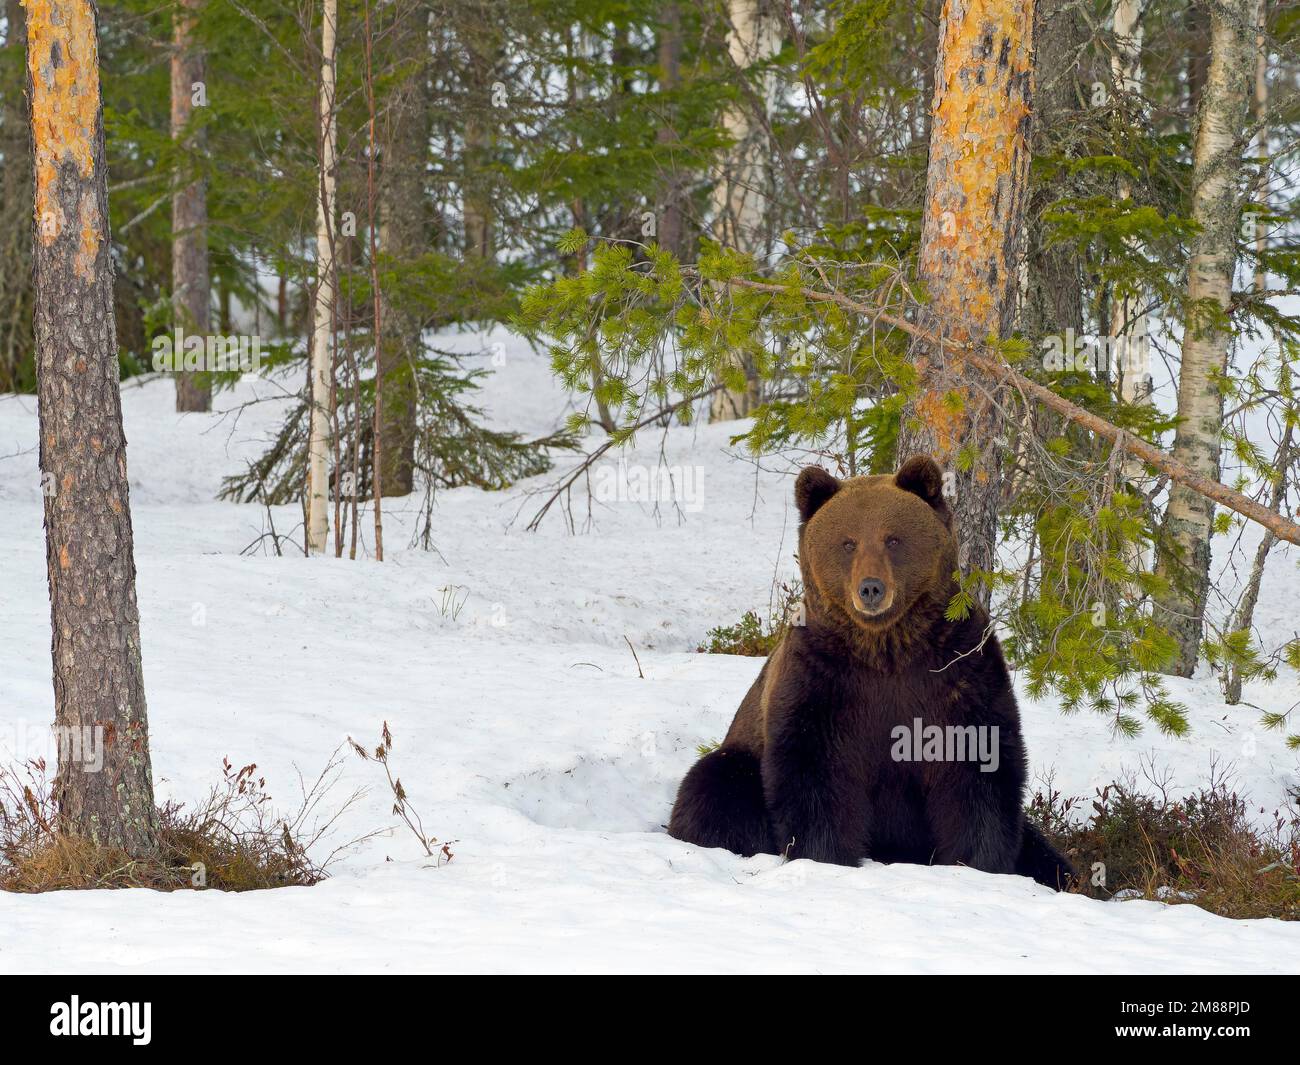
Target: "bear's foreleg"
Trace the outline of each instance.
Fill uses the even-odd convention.
[[[704,755],[689,771],[680,786],[668,826],[668,833],[678,839],[705,847],[721,847],[746,857],[759,853],[774,853],[771,824],[765,807],[759,760],[751,752],[738,748],[721,748]]]
[[[836,761],[828,723],[807,712],[784,716],[783,727],[770,737],[761,763],[765,794],[774,829],[777,852],[790,859],[804,858],[833,864],[857,866],[868,850],[868,804],[864,788],[852,786],[852,779]]]
[[[927,813],[934,843],[933,864],[962,865],[992,873],[1010,873],[1014,871],[1020,847],[1024,816],[1021,808],[1019,781],[1001,772],[982,773],[973,762],[946,762],[928,790]]]

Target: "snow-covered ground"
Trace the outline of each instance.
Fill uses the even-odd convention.
[[[691,489],[680,510],[614,499],[576,510],[576,536],[556,509],[535,534],[524,530],[553,474],[501,494],[461,488],[437,499],[434,552],[409,548],[418,502],[385,501],[385,562],[357,561],[243,550],[266,530],[264,509],[213,501],[221,479],[256,454],[283,411],[274,401],[231,415],[175,415],[169,380],[123,388],[148,700],[158,797],[193,801],[219,778],[221,760],[256,762],[279,806],[293,806],[300,772],[312,777],[349,734],[371,747],[386,719],[394,732],[393,765],[430,832],[453,843],[454,861],[437,868],[395,819],[378,768],[349,756],[332,801],[363,785],[371,790],[337,825],[335,843],[386,828],[350,851],[321,886],[245,894],[96,892],[0,897],[0,971],[706,971],[1073,972],[1300,971],[1300,926],[1273,921],[1231,922],[1189,907],[1059,896],[1024,879],[959,869],[872,865],[849,869],[697,849],[664,833],[674,789],[702,743],[721,738],[760,661],[693,653],[708,629],[768,604],[774,581],[795,575],[791,481],[778,462],[763,470],[729,450],[725,427],[676,428],[641,436],[627,463],[672,467]],[[1176,791],[1196,788],[1216,762],[1260,805],[1271,810],[1300,779],[1296,757],[1251,707],[1225,708],[1210,676],[1170,685],[1192,711],[1192,738],[1115,738],[1104,720],[1021,698],[1033,774],[1079,796],[1151,761],[1169,773]],[[0,758],[44,753],[53,704],[34,397],[0,397]],[[542,355],[503,334],[451,338],[493,371],[481,398],[494,423],[534,434],[555,428],[569,408]],[[1300,586],[1293,555],[1276,551],[1256,620],[1279,640],[1293,633]],[[1246,689],[1247,702],[1284,711],[1300,698],[1294,676]],[[251,378],[215,402],[220,411],[276,389]],[[274,513],[281,534],[300,524],[300,512],[285,506]]]

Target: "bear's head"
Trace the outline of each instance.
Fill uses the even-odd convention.
[[[800,517],[800,564],[811,607],[831,612],[838,624],[851,623],[856,630],[875,634],[891,628],[919,606],[945,605],[951,596],[957,556],[952,514],[943,496],[941,470],[930,456],[918,455],[908,459],[894,475],[859,477],[841,481],[819,467],[803,468],[796,481],[795,498]]]

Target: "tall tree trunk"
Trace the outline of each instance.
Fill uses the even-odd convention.
[[[1257,151],[1260,167],[1256,188],[1256,200],[1267,214],[1269,208],[1269,180],[1270,164],[1268,110],[1269,93],[1268,82],[1267,0],[1260,0],[1256,40],[1257,50],[1254,95],[1254,115],[1256,127]],[[1254,280],[1256,291],[1264,291],[1267,287],[1267,273],[1261,260],[1267,250],[1267,226],[1257,225],[1254,248],[1257,258]]]
[[[1226,372],[1230,334],[1225,316],[1230,302],[1243,194],[1243,138],[1247,123],[1255,64],[1255,35],[1259,0],[1226,0],[1212,9],[1210,63],[1199,113],[1193,158],[1192,216],[1200,229],[1193,241],[1188,282],[1188,302],[1181,357],[1178,402],[1179,422],[1172,457],[1210,480],[1219,481],[1224,406],[1218,379]],[[1171,489],[1155,571],[1171,585],[1156,601],[1155,618],[1175,637],[1180,651],[1169,672],[1190,677],[1196,664],[1209,585],[1214,505],[1209,499],[1177,483]]]
[[[363,86],[368,115],[367,128],[366,184],[367,224],[369,251],[369,265],[373,304],[374,363],[378,371],[383,347],[384,304],[380,277],[378,240],[376,163],[378,147],[377,128],[377,106],[373,65],[374,33],[369,0],[363,0],[364,26],[364,75]],[[384,375],[376,371],[372,420],[372,494],[376,561],[383,561],[383,462],[381,421]]]
[[[1033,0],[947,0],[942,16],[931,141],[918,270],[930,298],[919,314],[923,325],[957,341],[1007,336],[1013,323],[1028,182],[1034,15]],[[994,571],[1005,429],[988,383],[951,350],[929,345],[914,353],[922,385],[903,413],[899,444],[900,458],[919,452],[931,453],[946,470],[955,514],[960,567],[964,575]],[[987,604],[989,589],[983,581],[972,590]]]
[[[657,228],[657,244],[681,259],[686,253],[684,242],[683,182],[675,159],[667,158],[664,163],[665,170],[661,183]],[[659,29],[657,55],[660,77],[659,84],[661,93],[671,93],[679,87],[681,79],[682,30],[680,6],[673,0],[664,5],[662,12],[662,24]],[[661,117],[662,124],[656,135],[657,144],[669,149],[680,141],[670,112]]]
[[[593,48],[590,36],[583,27],[574,27],[566,37],[566,53],[569,60],[566,69],[567,106],[573,114],[583,115],[587,95],[584,77],[577,70],[578,62],[593,59]],[[601,394],[604,378],[600,358],[597,353],[592,368],[593,402],[596,408],[596,423],[606,432],[612,434],[616,431],[616,423],[608,404]],[[590,223],[588,207],[581,197],[575,197],[571,206],[574,227],[586,230]],[[585,248],[575,252],[573,262],[574,270],[580,273],[588,268]],[[582,150],[581,140],[576,130],[571,130],[568,148],[570,152],[576,153]]]
[[[493,76],[499,44],[498,29],[490,22],[490,13],[467,6],[462,9],[461,38],[469,54],[468,81],[470,105],[465,115],[462,204],[466,258],[481,261],[491,259],[495,253],[495,221],[490,184],[486,179],[492,151],[493,138],[488,117],[491,113]]]
[[[1045,181],[1036,184],[1031,195],[1026,226],[1025,283],[1017,325],[1032,351],[1040,351],[1043,338],[1064,335],[1071,329],[1083,333],[1082,282],[1079,254],[1067,243],[1049,244],[1044,216],[1061,193],[1060,185]],[[1061,143],[1077,125],[1081,106],[1077,61],[1091,34],[1077,7],[1069,5],[1050,10],[1040,5],[1035,13],[1038,23],[1035,39],[1034,151],[1036,155],[1058,154]]]
[[[210,329],[210,290],[207,239],[207,214],[205,181],[201,177],[174,190],[172,207],[173,309],[175,324],[186,332],[206,336]],[[178,141],[185,136],[193,114],[193,95],[196,84],[204,81],[204,55],[192,40],[194,17],[200,0],[178,0],[174,16],[174,36],[171,63],[171,136]],[[211,390],[206,374],[178,371],[176,375],[176,410],[181,411],[208,411],[211,405]],[[202,136],[191,132],[190,147],[201,146]]]
[[[1149,393],[1149,372],[1145,358],[1148,319],[1142,311],[1143,294],[1122,294],[1114,302],[1109,333],[1119,343],[1112,348],[1122,353],[1118,365],[1118,394],[1125,403],[1140,403]],[[1125,102],[1139,97],[1142,91],[1141,51],[1144,33],[1141,21],[1143,10],[1142,0],[1118,0],[1114,9],[1113,30],[1115,38],[1115,51],[1112,57],[1112,77],[1116,90],[1124,95]],[[1130,458],[1124,462],[1123,472],[1126,480],[1136,482],[1143,477],[1142,464]],[[1116,193],[1121,201],[1132,197],[1132,186],[1126,177],[1120,176]],[[1136,242],[1130,241],[1127,246],[1136,254]]]
[[[430,24],[425,8],[413,7],[393,39],[397,62],[411,73],[389,103],[386,141],[383,149],[382,184],[380,192],[380,246],[394,263],[410,263],[430,248],[426,211],[425,175],[431,129],[431,102],[427,85]],[[403,496],[413,492],[417,419],[417,367],[422,354],[422,320],[410,307],[410,299],[399,293],[384,298],[385,342],[379,354],[379,371],[383,377],[383,402],[380,418],[383,462],[382,487],[386,496]]]
[[[1111,379],[1117,395],[1126,404],[1142,404],[1151,395],[1152,383],[1149,362],[1148,317],[1143,310],[1144,292],[1116,293],[1112,302],[1109,330],[1112,356]],[[1113,15],[1114,51],[1111,62],[1112,82],[1124,105],[1127,118],[1141,114],[1129,108],[1140,108],[1143,83],[1141,62],[1144,31],[1142,23],[1144,0],[1117,0]],[[1125,455],[1121,461],[1120,476],[1131,489],[1144,494],[1150,489],[1145,464],[1131,455]],[[1142,542],[1134,542],[1127,550],[1127,563],[1134,572],[1146,572],[1150,567],[1149,549]],[[1122,201],[1130,199],[1133,193],[1131,182],[1122,173],[1117,183],[1117,198]],[[1129,254],[1140,255],[1140,242],[1130,238],[1125,244]]]
[[[32,330],[32,234],[27,212],[32,201],[29,121],[23,89],[24,80],[25,14],[20,0],[6,0],[7,31],[2,60],[4,110],[0,117],[0,227],[0,392],[30,389],[34,367],[34,338]]]
[[[764,251],[766,211],[772,195],[769,151],[764,126],[752,112],[751,101],[743,99],[727,108],[723,116],[723,127],[731,143],[719,169],[712,196],[714,237],[722,244],[761,257]],[[731,61],[744,78],[750,68],[773,57],[780,50],[782,35],[780,20],[765,6],[765,0],[728,0],[729,27],[726,40]],[[751,369],[737,363],[747,372],[748,384],[744,390],[720,389],[711,402],[710,421],[721,422],[748,417],[759,401],[758,381]],[[758,96],[768,115],[774,109],[775,82],[771,75],[762,76]]]
[[[336,131],[335,70],[337,23],[337,0],[324,0],[322,19],[322,55],[318,107],[318,139],[319,147],[317,183],[316,278],[310,358],[310,412],[306,490],[307,553],[323,553],[327,550],[330,436],[333,369],[332,346],[336,284],[334,235],[336,170]]]
[[[156,846],[156,825],[142,669],[133,548],[112,299],[113,269],[111,260],[95,9],[90,0],[27,0],[28,79],[34,163],[35,221],[34,239],[40,463],[44,487],[56,729],[60,742],[56,789],[62,829],[100,844],[145,854]],[[84,757],[87,742],[103,750],[98,768]]]

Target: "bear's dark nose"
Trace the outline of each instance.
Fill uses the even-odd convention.
[[[883,601],[886,591],[884,583],[879,578],[867,577],[860,582],[858,593],[864,607],[868,609],[875,609]]]

